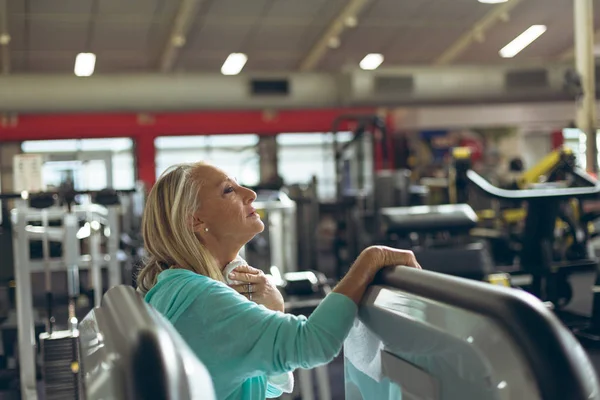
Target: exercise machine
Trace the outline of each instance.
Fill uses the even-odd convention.
[[[471,169],[465,174],[474,188],[495,199],[513,202],[517,201],[526,203],[527,212],[522,233],[518,265],[513,268],[502,268],[513,275],[524,273],[531,276],[531,282],[526,289],[544,301],[549,301],[559,308],[564,306],[571,300],[572,292],[568,279],[571,274],[593,271],[597,268],[598,261],[587,246],[587,231],[580,229],[570,232],[573,240],[569,249],[557,252],[555,233],[556,221],[564,207],[570,207],[570,200],[597,199],[600,195],[600,185],[596,184],[593,179],[586,174],[575,169],[572,171],[573,185],[582,185],[578,187],[560,187],[552,183],[536,185],[536,189],[510,190],[498,188],[492,185]]]
[[[379,211],[379,226],[380,232],[378,242],[394,247],[411,249],[421,264],[428,270],[478,280],[486,280],[494,271],[494,266],[484,241],[474,239],[468,234],[477,224],[477,216],[471,207],[467,204],[447,204],[448,205],[400,207],[394,207],[384,208]]]
[[[8,367],[18,371],[21,393],[24,399],[33,396],[40,371],[44,380],[53,382],[51,355],[55,346],[62,347],[64,339],[74,344],[77,328],[77,312],[82,287],[98,306],[105,287],[102,270],[107,269],[107,287],[123,283],[122,264],[127,262],[127,257],[120,247],[120,227],[119,218],[120,208],[119,193],[111,190],[94,192],[50,193],[24,193],[17,195],[3,195],[16,203],[16,207],[11,211],[12,238],[14,273],[13,286],[15,298],[14,308],[2,325],[2,341],[5,357],[14,360]],[[63,296],[66,271],[67,322],[58,323],[54,317],[56,312],[65,302]],[[80,269],[88,272],[88,284],[80,282]],[[44,305],[46,317],[45,324],[38,314],[40,303]],[[42,290],[35,285],[43,271]],[[90,197],[88,199],[80,198],[81,204],[74,204],[77,195]],[[40,292],[46,295],[39,301]],[[16,342],[18,351],[14,351]],[[64,383],[58,382],[60,388]]]
[[[399,266],[381,271],[361,302],[357,320],[344,345],[346,400],[375,399],[476,399],[480,400],[511,399],[546,400],[583,399],[600,400],[600,387],[592,364],[578,341],[538,299],[525,292],[423,270],[417,270]]]
[[[79,332],[80,359],[79,363],[84,397],[79,397],[88,400],[112,399],[117,400],[135,400],[156,399],[173,400],[216,399],[211,378],[208,371],[180,335],[164,317],[144,301],[131,286],[119,285],[110,289],[104,294],[101,304],[90,311],[80,323]],[[68,373],[70,365],[64,364],[63,369]]]

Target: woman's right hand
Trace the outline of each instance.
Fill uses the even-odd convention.
[[[369,284],[371,283],[378,271],[384,267],[400,265],[420,269],[422,268],[417,261],[412,251],[392,248],[384,246],[371,246],[362,251],[346,275],[333,290],[348,297],[358,304],[361,300]]]
[[[422,269],[412,251],[399,249],[383,246],[370,246],[361,252],[355,263],[359,268],[367,270],[375,274],[384,267],[401,265],[418,269]]]

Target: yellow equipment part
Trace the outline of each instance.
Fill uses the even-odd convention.
[[[510,224],[514,224],[519,222],[523,220],[527,213],[525,209],[508,209],[502,211],[502,221]],[[477,215],[480,220],[493,220],[497,218],[496,211],[489,209],[485,210],[481,210],[477,211]]]
[[[471,157],[471,149],[468,147],[456,147],[452,149],[452,152],[453,158],[458,159],[466,159]]]
[[[500,286],[511,287],[510,279],[510,275],[505,273],[493,273],[495,274],[491,274],[486,277],[486,281],[490,283],[491,284]]]
[[[517,181],[519,187],[522,189],[534,183],[538,183],[541,176],[547,176],[558,165],[565,155],[571,155],[574,153],[570,148],[562,147],[550,153],[534,166],[522,174]]]

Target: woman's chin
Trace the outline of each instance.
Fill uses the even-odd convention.
[[[254,234],[258,234],[264,231],[265,226],[262,220],[259,219],[255,221],[256,229],[256,233]]]

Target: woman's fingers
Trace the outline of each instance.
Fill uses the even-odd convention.
[[[229,279],[244,282],[255,283],[253,282],[257,281],[252,278],[262,274],[262,271],[248,265],[241,265],[233,270],[229,275]]]
[[[229,286],[241,294],[255,293],[259,291],[258,290],[257,284],[238,284]]]
[[[237,272],[241,269],[239,267],[229,274],[229,278],[233,280],[248,283],[264,283],[265,277],[263,273],[262,275],[258,269],[259,273],[247,272]]]
[[[392,266],[401,265],[411,267],[418,269],[422,269],[413,252],[408,250],[397,249],[385,246],[373,246],[366,249],[366,255],[375,266],[379,268],[387,266]]]
[[[234,269],[234,272],[243,273],[256,274],[260,274],[262,271],[259,269],[252,267],[248,265],[241,265]]]

